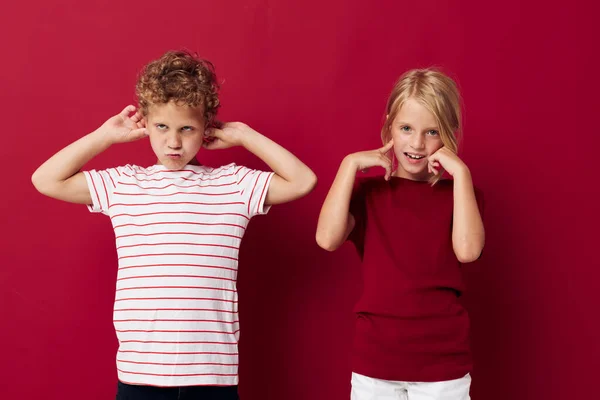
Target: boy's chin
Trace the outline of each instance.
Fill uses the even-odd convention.
[[[160,158],[158,161],[159,163],[169,169],[177,170],[178,169],[183,169],[187,164],[197,165],[197,162],[195,157],[191,160],[181,159],[183,158],[175,159],[174,159],[166,157],[164,158]]]

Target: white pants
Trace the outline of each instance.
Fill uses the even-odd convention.
[[[461,378],[455,380],[435,382],[412,382],[392,381],[376,379],[355,373],[352,373],[352,383],[351,400],[470,400],[469,389],[470,391],[471,378],[469,374]]]

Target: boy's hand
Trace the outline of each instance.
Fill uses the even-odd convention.
[[[430,173],[439,174],[438,168],[442,168],[454,177],[465,172],[468,172],[468,168],[464,162],[454,153],[446,148],[442,147],[428,158],[428,169]]]
[[[246,124],[239,122],[231,122],[222,124],[221,128],[211,128],[206,130],[205,135],[205,140],[202,146],[210,150],[223,149],[243,145],[243,140],[248,137],[253,130]]]
[[[379,149],[369,151],[365,151],[352,154],[348,157],[357,171],[359,170],[365,172],[370,168],[376,166],[382,167],[386,170],[385,179],[389,180],[393,172],[392,169],[392,162],[387,153],[393,148],[393,140],[390,140],[389,142]]]
[[[102,125],[100,129],[110,144],[130,142],[143,138],[147,136],[147,132],[145,128],[145,121],[139,110],[131,116],[129,115],[137,109],[133,106],[129,104],[121,113],[110,118]]]

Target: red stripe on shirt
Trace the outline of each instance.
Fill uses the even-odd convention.
[[[152,202],[148,203],[144,203],[138,204],[139,203],[134,204],[118,203],[113,204],[113,206],[135,206],[140,207],[138,206],[159,205],[175,205],[188,204],[197,205],[212,206],[235,205],[243,205],[243,202],[216,202],[212,203],[198,202]]]
[[[259,173],[258,175],[251,193],[250,196],[248,203],[248,213],[250,216],[250,211],[251,201],[255,190],[259,180],[262,173]]]
[[[166,235],[184,235],[207,236],[215,236],[235,238],[241,240],[243,236],[232,235],[228,234],[214,233],[204,233],[182,232],[161,232],[157,233],[149,233],[145,234],[141,233],[122,235],[114,237],[117,239],[121,239],[129,237],[140,236],[145,237],[149,236]]]
[[[110,204],[108,195],[108,191],[106,185],[105,180],[102,173],[99,173],[99,175],[101,179],[105,192],[107,208],[110,208]]]
[[[237,345],[239,342],[226,342],[204,341],[190,341],[192,342],[184,341],[151,341],[129,340],[123,340],[119,343],[129,343],[152,344],[177,344],[175,345],[184,344],[208,344],[231,345]]]
[[[113,179],[111,174],[109,174],[111,173],[107,171],[107,173],[112,183],[114,189],[115,187],[116,189],[116,185]],[[115,169],[115,171],[119,172],[118,171],[118,170]]]
[[[186,319],[130,319],[116,320],[116,319],[112,322],[210,322],[215,323],[232,324],[239,323],[239,321],[212,320],[200,319],[184,320]]]
[[[186,181],[197,182],[202,180],[183,177],[165,177],[157,179],[141,179],[137,178],[132,175],[124,174],[126,176],[130,178],[133,178],[140,182],[156,182],[166,180],[184,180]],[[201,188],[210,187],[219,187],[235,185],[237,183],[235,182],[236,181],[228,183],[211,185],[196,185],[196,187],[203,187]]]
[[[240,186],[242,182],[246,177],[247,176],[253,171],[251,170],[247,171],[246,173],[238,183]]]
[[[240,354],[237,352],[147,352],[131,350],[118,350],[119,353],[124,353],[145,354],[149,354],[172,355],[196,355],[200,354],[215,355],[221,355],[236,356]]]
[[[166,194],[162,194],[140,193],[129,193],[119,192],[114,194],[125,196],[140,196],[163,197],[168,197],[182,194],[187,195],[196,195],[217,196],[232,195],[239,194],[239,191],[235,192],[213,193],[191,192],[177,192]],[[147,187],[143,189],[148,189]]]
[[[178,214],[176,215],[185,214],[197,215],[218,216],[237,216],[242,217],[248,220],[250,219],[245,215],[237,213],[207,213],[203,212],[181,211],[166,211],[164,212],[157,212],[137,214],[132,214],[124,213],[118,214],[111,216],[111,219],[124,216],[131,217],[136,217],[154,215],[165,215]]]
[[[193,278],[210,279],[223,280],[235,282],[237,280],[235,279],[220,277],[209,276],[187,275],[149,275],[147,276],[136,276],[121,278],[117,279],[117,282],[124,280],[136,279],[155,278]]]
[[[213,287],[197,286],[151,286],[147,287],[136,287],[122,288],[116,289],[116,292],[131,290],[140,290],[161,289],[202,289],[219,291],[234,292],[237,290],[233,289],[229,289]]]
[[[197,363],[162,363],[148,362],[130,361],[119,359],[118,358],[117,362],[137,364],[148,365],[174,366],[197,366],[202,365],[225,366],[238,366],[238,363],[215,363],[207,362],[201,363],[203,362]]]
[[[85,172],[88,173],[93,186],[97,201],[99,206],[101,210],[102,208],[99,197],[94,180],[93,175],[92,177],[91,173]]]
[[[237,268],[233,268],[221,266],[217,266],[200,264],[146,264],[142,265],[136,265],[123,267],[119,267],[119,270],[122,270],[134,268],[160,267],[166,266],[170,267],[177,266],[192,267],[205,268],[222,269],[237,272]]]
[[[264,194],[267,187],[266,183],[265,181],[265,186],[264,184],[263,189],[257,205],[256,213],[258,214],[259,212],[260,206],[262,203]],[[268,176],[267,179],[268,181]]]
[[[152,329],[154,330],[116,330],[116,332],[121,333],[208,333],[223,334],[227,334],[234,335],[239,332],[239,329],[235,331],[231,332],[225,331],[221,331],[199,330],[183,330],[179,329],[171,330],[158,330]]]
[[[175,242],[175,243],[164,242],[162,243],[146,243],[130,245],[120,246],[116,247],[117,250],[120,249],[136,247],[145,246],[165,246],[170,245],[191,246],[198,246],[215,247],[232,249],[237,251],[240,247],[217,244],[201,243],[179,243]]]
[[[198,374],[171,374],[173,373],[165,374],[144,373],[138,372],[133,372],[120,369],[117,370],[122,373],[123,373],[139,375],[156,376],[172,377],[195,376],[237,376],[237,374],[216,374],[212,373]]]
[[[247,229],[243,226],[235,224],[223,223],[204,223],[198,222],[170,221],[161,222],[141,224],[137,224],[131,223],[114,226],[114,229],[131,226],[140,227],[159,225],[190,225],[211,226],[228,226],[238,228],[243,230]]]
[[[119,260],[123,259],[132,258],[146,257],[165,256],[186,256],[203,257],[207,257],[227,259],[238,261],[238,258],[226,256],[209,254],[184,253],[159,253],[155,254],[141,254],[133,255],[118,257]]]

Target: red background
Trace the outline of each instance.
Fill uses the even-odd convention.
[[[580,1],[557,3],[508,1],[496,2],[313,0],[179,1],[63,2],[22,1],[3,7],[0,31],[2,125],[0,155],[4,165],[0,216],[2,223],[0,283],[0,399],[110,399],[116,390],[115,339],[111,317],[116,271],[114,239],[108,218],[88,213],[85,207],[57,202],[36,193],[29,180],[33,170],[53,153],[93,129],[134,100],[133,89],[140,66],[169,49],[186,47],[213,61],[222,82],[223,120],[242,120],[290,149],[313,168],[321,180],[315,192],[298,202],[275,207],[268,216],[253,220],[242,248],[239,280],[241,320],[241,399],[349,399],[349,350],[353,328],[352,308],[361,288],[358,260],[349,244],[332,255],[316,247],[314,235],[319,208],[343,155],[379,146],[379,131],[386,98],[396,77],[409,68],[437,65],[458,79],[465,102],[465,138],[461,154],[486,196],[487,245],[484,260],[464,268],[469,290],[465,297],[472,319],[475,366],[472,394],[474,399],[593,399],[600,365],[597,236],[599,199],[595,156],[598,148],[598,59],[596,10]],[[100,168],[128,163],[150,164],[154,161],[148,142],[113,147],[87,166]],[[235,161],[259,168],[264,165],[244,150],[200,154],[201,161],[213,165]]]

